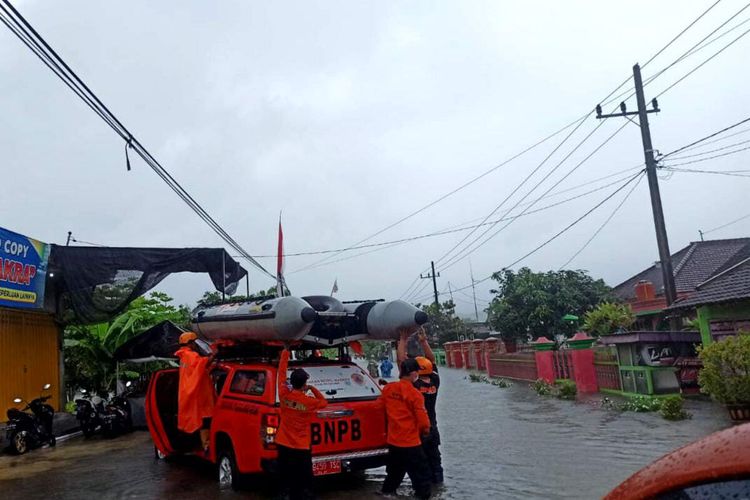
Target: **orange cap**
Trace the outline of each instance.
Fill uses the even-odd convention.
[[[420,356],[415,358],[419,366],[419,372],[418,372],[420,376],[425,375],[429,375],[433,373],[433,365],[431,361],[425,357]]]
[[[179,345],[186,345],[190,342],[195,340],[198,338],[196,334],[192,332],[186,332],[182,334],[181,334],[179,338]]]

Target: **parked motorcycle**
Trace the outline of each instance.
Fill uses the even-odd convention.
[[[132,412],[130,403],[128,400],[129,390],[131,386],[131,382],[126,382],[126,390],[123,394],[112,397],[100,413],[100,417],[102,432],[105,437],[112,437],[132,431]]]
[[[97,405],[92,402],[90,397],[86,399],[83,398],[75,400],[76,408],[76,417],[79,423],[81,430],[85,437],[91,437],[102,424],[100,414],[101,404]],[[88,394],[84,388],[81,392],[85,395]]]
[[[8,423],[6,427],[6,435],[12,452],[19,454],[25,453],[29,450],[47,444],[55,447],[56,439],[52,432],[52,426],[54,415],[54,409],[44,402],[50,399],[51,395],[43,396],[44,391],[48,391],[52,384],[44,384],[40,397],[30,401],[23,409],[11,408],[7,410]],[[17,397],[13,401],[16,405],[24,402],[23,398]]]

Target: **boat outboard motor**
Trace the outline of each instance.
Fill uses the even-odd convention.
[[[241,341],[267,341],[271,340],[292,341],[301,339],[309,332],[316,318],[316,312],[310,304],[301,298],[289,296],[264,300],[250,301],[232,304],[223,304],[199,309],[192,319],[192,325],[195,331],[209,340],[229,339]]]

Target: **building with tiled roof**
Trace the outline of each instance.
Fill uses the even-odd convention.
[[[617,297],[631,305],[641,324],[655,329],[666,314],[683,313],[696,309],[704,342],[744,329],[750,330],[750,301],[750,238],[731,239],[693,242],[672,256],[676,288],[678,299],[670,308],[666,308],[662,275],[658,263],[644,270],[615,287],[614,292]]]

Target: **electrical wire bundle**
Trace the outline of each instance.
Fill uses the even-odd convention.
[[[233,249],[269,278],[276,278],[269,272],[236,241],[187,191],[158,161],[148,150],[122,123],[27,21],[8,0],[0,0],[0,21],[44,63],[52,72],[117,134],[125,143],[127,167],[130,171],[130,160],[127,152],[133,150],[209,227]]]

